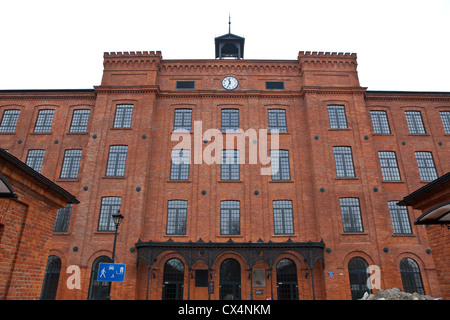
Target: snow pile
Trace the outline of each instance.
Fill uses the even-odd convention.
[[[391,289],[383,290],[379,289],[376,294],[370,294],[366,292],[360,300],[436,300],[436,299],[427,295],[423,295],[416,293],[408,293],[404,292],[397,288],[393,288]]]

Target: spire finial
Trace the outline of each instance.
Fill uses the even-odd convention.
[[[231,18],[229,13],[229,33],[231,33]]]

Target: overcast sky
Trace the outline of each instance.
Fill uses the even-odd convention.
[[[299,51],[351,52],[358,54],[358,72],[361,86],[371,90],[450,91],[450,0],[405,1],[401,0],[354,1],[308,0],[189,0],[146,0],[107,0],[49,1],[0,0],[0,89],[71,89],[90,88],[100,84],[103,67],[103,53],[122,51],[161,51],[164,59],[214,59],[214,37],[228,33],[228,15],[231,14],[231,33],[245,37],[245,59],[296,60]]]

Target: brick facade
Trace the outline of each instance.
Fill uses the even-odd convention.
[[[55,184],[44,179],[35,179],[39,175],[17,166],[17,159],[0,154],[0,172],[9,182],[19,197],[15,199],[0,198],[0,300],[31,300],[40,299],[41,291],[48,255],[51,248],[51,243],[57,210],[65,206],[68,201],[76,201],[74,197],[68,197],[51,187]]]
[[[112,284],[111,298],[120,299],[161,299],[164,291],[164,266],[171,257],[181,260],[184,266],[183,299],[220,299],[220,266],[228,257],[237,260],[240,266],[240,294],[242,299],[257,299],[278,298],[277,265],[281,259],[289,259],[296,264],[298,299],[351,299],[348,264],[355,256],[381,268],[381,288],[403,287],[399,266],[402,258],[411,258],[419,265],[425,293],[437,297],[441,296],[433,259],[426,251],[430,246],[425,229],[411,224],[419,212],[408,210],[412,233],[394,234],[387,201],[397,201],[427,182],[420,181],[415,151],[431,151],[438,177],[450,170],[450,137],[445,133],[439,111],[450,111],[450,95],[446,93],[390,92],[370,91],[359,85],[356,54],[300,52],[296,60],[164,60],[160,52],[126,52],[122,53],[105,53],[102,83],[91,90],[0,91],[0,114],[9,109],[19,109],[20,115],[14,133],[0,133],[0,146],[25,161],[29,149],[46,149],[42,173],[76,196],[81,203],[73,207],[67,232],[54,233],[49,255],[58,255],[63,265],[56,299],[88,299],[93,263],[100,256],[111,256],[114,232],[98,231],[102,197],[121,197],[120,211],[125,217],[118,231],[116,262],[127,264],[126,282]],[[202,135],[209,129],[221,129],[221,109],[239,109],[239,126],[243,131],[269,128],[268,110],[277,109],[286,110],[287,133],[279,133],[279,149],[289,150],[290,180],[274,181],[271,175],[260,175],[261,164],[240,164],[239,181],[222,181],[220,164],[193,164],[195,152],[206,154],[218,144],[214,137]],[[323,256],[310,269],[301,253],[287,249],[268,263],[269,251],[253,252],[251,269],[246,251],[236,249],[217,253],[210,262],[199,249],[195,260],[176,250],[161,250],[154,260],[149,259],[148,247],[139,249],[137,242],[196,242],[220,243],[231,240],[235,243],[303,243],[324,241]],[[171,141],[175,109],[192,109],[192,131],[180,135],[190,140],[191,160],[188,181],[170,180],[171,151],[182,139]],[[240,201],[240,231],[238,235],[221,235],[220,205],[225,200]],[[169,200],[187,200],[186,230],[184,235],[166,234]],[[340,198],[358,198],[363,229],[358,232],[344,232],[340,203]],[[275,234],[273,200],[288,200],[292,202],[293,234]],[[109,148],[114,145],[128,145],[124,177],[106,176]],[[337,146],[351,147],[355,175],[351,177],[337,177],[333,149]],[[391,182],[383,179],[377,151],[395,151],[401,180]],[[82,149],[78,178],[69,180],[59,178],[66,149]],[[426,134],[410,135],[405,117],[405,110],[421,111]],[[39,109],[55,109],[50,133],[33,133]],[[369,112],[373,110],[385,110],[389,122],[390,134],[375,134]],[[114,128],[116,106],[122,104],[134,105],[130,127]],[[75,109],[90,109],[86,133],[69,133]],[[328,105],[344,106],[347,128],[330,128]],[[81,267],[81,289],[67,289],[65,269],[72,264]],[[208,288],[195,285],[195,270],[208,270],[215,291],[208,295]],[[221,79],[231,74],[239,80],[239,87],[231,92],[221,87]],[[265,286],[253,288],[249,278],[254,270],[264,270]],[[194,89],[176,89],[176,80],[196,81]],[[265,81],[284,81],[284,90],[267,90]],[[246,138],[245,156],[248,160],[255,139]],[[193,129],[196,121],[201,121],[201,131]]]

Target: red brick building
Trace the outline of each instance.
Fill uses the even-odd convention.
[[[394,287],[440,297],[439,285],[425,229],[412,223],[421,213],[395,205],[408,193],[450,171],[450,93],[371,91],[359,85],[356,54],[302,52],[293,60],[243,60],[243,38],[227,35],[218,39],[218,60],[164,60],[160,52],[105,53],[103,78],[100,85],[88,90],[4,90],[0,92],[0,146],[29,164],[76,196],[80,203],[59,213],[49,255],[61,259],[61,275],[55,299],[104,299],[109,289],[107,283],[97,283],[98,262],[110,260],[115,229],[110,216],[119,209],[125,218],[119,226],[115,262],[127,264],[125,282],[112,284],[111,299],[357,299],[367,290],[368,266],[379,266],[368,281],[383,289]],[[80,266],[80,289],[69,289],[66,284],[67,266]],[[234,144],[227,146],[220,133],[239,128],[243,130],[225,134],[235,139]],[[262,155],[271,156],[272,164],[262,163]],[[245,148],[239,148],[236,141],[245,141]],[[265,136],[269,142],[266,150],[262,143]],[[250,162],[258,152],[257,162]],[[270,174],[260,174],[265,167]],[[191,159],[188,164],[179,159]]]
[[[427,231],[430,247],[435,265],[443,299],[450,300],[450,172],[435,180],[406,196],[398,204],[410,206],[414,209],[420,210],[423,214],[418,217],[414,223],[418,225],[424,225]]]
[[[35,300],[40,298],[42,294],[42,284],[44,280],[47,260],[51,246],[51,241],[53,234],[53,230],[58,209],[65,207],[67,203],[74,204],[78,203],[77,199],[68,192],[27,166],[17,158],[0,149],[0,174],[14,191],[16,196],[12,198],[0,194],[0,300]]]

